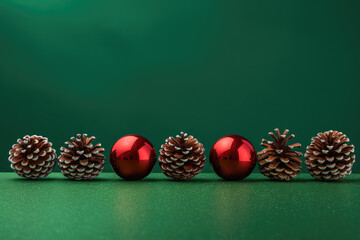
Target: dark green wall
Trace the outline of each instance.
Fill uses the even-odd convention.
[[[297,136],[295,140],[306,146],[317,132],[331,129],[343,131],[357,147],[360,143],[360,93],[360,1],[253,1],[211,1],[105,0],[41,0],[2,0],[0,5],[0,99],[1,106],[0,171],[9,171],[8,151],[17,138],[27,134],[37,134],[49,137],[57,149],[71,136],[83,132],[96,136],[108,152],[115,141],[123,135],[134,133],[146,136],[158,150],[165,138],[185,130],[204,143],[207,155],[212,144],[223,135],[238,134],[248,138],[260,151],[259,142],[275,127],[288,128]],[[360,164],[355,163],[354,170],[360,173]],[[108,163],[105,170],[112,171]],[[206,171],[210,171],[210,166],[207,162]]]

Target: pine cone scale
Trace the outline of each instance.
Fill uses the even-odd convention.
[[[294,162],[289,161],[288,163],[284,163],[286,164],[284,165],[293,171],[298,171],[299,169],[299,164],[298,164]]]
[[[290,157],[290,160],[298,163],[299,164],[303,163],[302,162],[302,160],[300,158],[296,157]],[[299,152],[298,154],[300,154]]]

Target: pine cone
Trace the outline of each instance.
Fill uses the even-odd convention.
[[[181,136],[177,135],[176,138],[170,137],[166,139],[166,143],[161,146],[160,154],[159,159],[159,164],[162,171],[167,177],[172,178],[176,180],[188,180],[192,178],[202,171],[205,164],[205,155],[202,153],[205,151],[202,144],[197,141],[197,139],[192,136],[187,137],[187,133],[181,132]]]
[[[56,156],[56,151],[52,147],[52,143],[47,141],[49,140],[44,137],[35,135],[31,136],[27,135],[22,139],[18,139],[16,144],[13,145],[9,153],[10,155],[9,160],[11,163],[11,167],[18,175],[23,177],[32,179],[36,179],[40,177],[46,177],[53,169],[55,165],[57,157]]]
[[[61,147],[61,154],[59,158],[59,163],[58,163],[62,173],[67,177],[74,180],[88,180],[92,179],[100,174],[104,167],[105,161],[104,162],[105,156],[99,152],[104,152],[104,148],[101,148],[101,143],[94,145],[91,142],[96,138],[93,136],[88,139],[87,134],[77,134],[77,138],[71,137],[72,142],[68,141],[64,143],[67,144],[67,147]]]
[[[294,133],[288,137],[285,136],[290,132],[286,129],[283,134],[280,134],[279,129],[275,129],[277,136],[272,132],[267,133],[274,139],[274,142],[263,139],[261,145],[267,147],[258,153],[259,167],[262,174],[274,180],[289,180],[297,176],[300,172],[301,166],[300,166],[302,161],[298,158],[303,153],[291,150],[295,147],[301,147],[301,143],[290,144],[292,145],[286,145],[289,140],[295,137]]]
[[[347,145],[346,143],[350,141],[344,133],[340,132],[331,130],[323,133],[318,133],[317,136],[313,137],[310,146],[307,147],[307,150],[305,155],[306,159],[305,163],[307,168],[311,175],[317,179],[322,180],[332,180],[343,179],[346,175],[350,175],[352,166],[355,161],[354,149],[354,145]]]

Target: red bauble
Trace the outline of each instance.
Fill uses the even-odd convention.
[[[156,162],[156,155],[155,150],[153,146],[150,141],[143,137],[138,135],[126,135],[118,140],[113,146],[110,153],[110,162],[115,173],[122,178],[126,180],[138,180],[143,178],[147,176],[153,169]]]
[[[216,174],[221,177],[227,180],[239,180],[244,178],[248,176],[253,170],[256,164],[257,160],[257,155],[255,150],[252,144],[246,139],[238,135],[228,135],[221,138],[215,142],[210,151],[210,155],[209,157],[211,165]]]

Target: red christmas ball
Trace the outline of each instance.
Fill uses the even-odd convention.
[[[215,142],[210,151],[210,155],[209,157],[211,165],[216,174],[224,179],[229,180],[239,180],[247,177],[253,170],[256,164],[257,160],[257,155],[254,147],[248,140],[241,136],[237,135],[228,135],[221,138]]]
[[[150,174],[153,169],[156,162],[156,155],[155,150],[153,146],[150,141],[143,137],[138,135],[127,135],[120,138],[113,146],[110,153],[110,162],[113,169],[116,174],[122,178],[126,180],[138,180],[143,178]]]

